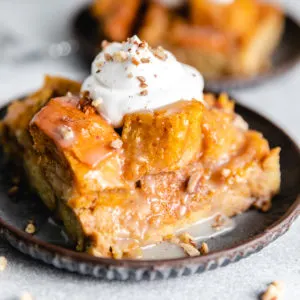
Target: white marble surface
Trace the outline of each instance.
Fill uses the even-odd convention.
[[[285,300],[300,300],[300,218],[289,232],[259,253],[241,261],[221,269],[194,276],[163,281],[134,283],[118,282],[105,282],[68,273],[35,261],[21,254],[0,240],[0,256],[5,255],[8,260],[8,268],[0,274],[0,299],[17,299],[23,291],[28,291],[37,299],[119,299],[164,299],[245,300],[258,299],[257,296],[271,281],[279,279],[284,280],[286,284]],[[0,0],[0,30],[5,27],[34,45],[60,41],[69,37],[68,25],[72,16],[76,9],[88,1],[82,0],[54,0],[50,1],[34,0]],[[300,65],[287,75],[259,87],[234,92],[238,99],[244,104],[259,111],[285,128],[296,141],[300,144],[300,103],[299,99],[300,81]],[[55,61],[47,60],[32,63],[13,65],[1,64],[1,51],[2,45],[0,45],[0,104],[4,103],[10,98],[24,93],[40,85],[44,72],[66,75],[76,79],[82,79],[84,75],[77,60],[71,59]],[[300,0],[281,0],[287,9],[300,20]]]

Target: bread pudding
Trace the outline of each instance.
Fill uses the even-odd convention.
[[[268,142],[259,132],[249,129],[247,123],[234,111],[234,102],[225,94],[218,95],[204,94],[202,77],[195,69],[179,63],[172,54],[162,48],[150,48],[147,43],[133,37],[126,42],[107,45],[92,64],[92,74],[82,84],[66,79],[47,76],[41,89],[23,100],[11,103],[1,125],[1,140],[7,155],[23,165],[29,182],[45,204],[63,223],[68,234],[76,243],[78,251],[85,251],[96,256],[119,258],[139,258],[143,247],[161,242],[198,221],[217,214],[225,215],[229,217],[242,213],[252,207],[264,210],[270,207],[272,196],[279,192],[280,184],[279,148],[270,149]]]
[[[226,1],[204,0],[174,1],[179,3],[176,7],[166,5],[164,1],[125,0],[121,2],[110,0],[94,0],[91,9],[92,16],[98,21],[100,34],[98,35],[110,40],[121,41],[131,34],[136,33],[143,39],[148,41],[153,46],[162,45],[175,54],[178,59],[197,68],[206,78],[218,78],[226,76],[253,76],[270,67],[271,63],[271,57],[280,40],[284,25],[284,16],[282,10],[274,4],[266,3],[262,0],[230,0]]]

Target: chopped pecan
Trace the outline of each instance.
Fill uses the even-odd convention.
[[[279,300],[283,299],[284,285],[285,284],[281,281],[275,281],[269,285],[267,289],[261,296],[261,300]]]

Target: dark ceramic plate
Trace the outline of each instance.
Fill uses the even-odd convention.
[[[216,238],[212,238],[207,241],[212,251],[207,255],[198,257],[182,257],[174,259],[139,260],[116,260],[104,258],[98,258],[74,251],[60,224],[53,222],[48,212],[36,195],[32,194],[23,182],[16,197],[10,197],[6,194],[11,185],[9,178],[12,169],[7,166],[1,152],[0,169],[0,231],[2,235],[10,244],[26,254],[43,261],[56,267],[83,274],[111,280],[126,280],[159,279],[199,273],[220,267],[236,261],[260,250],[287,231],[300,212],[300,155],[299,148],[282,130],[260,115],[244,107],[237,105],[237,112],[243,116],[253,129],[260,130],[270,142],[271,146],[278,146],[282,147],[281,158],[282,186],[280,194],[274,198],[272,208],[267,214],[252,210],[234,218],[237,226],[232,231]],[[33,237],[23,231],[29,219],[35,220],[37,232]],[[0,117],[4,115],[6,108],[0,111]]]
[[[300,25],[287,15],[284,22],[286,22],[285,29],[282,40],[275,52],[272,58],[272,67],[268,70],[254,77],[223,77],[218,79],[206,80],[206,88],[212,91],[218,92],[236,88],[241,88],[253,86],[262,83],[267,80],[284,73],[290,69],[300,61]],[[105,36],[100,36],[100,32],[98,23],[91,15],[88,7],[79,11],[79,12],[75,17],[72,26],[73,34],[79,43],[79,53],[88,69],[96,54],[100,51],[101,40],[105,39]]]

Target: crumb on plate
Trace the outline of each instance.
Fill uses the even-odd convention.
[[[32,221],[29,221],[25,229],[25,232],[30,234],[34,234],[36,232],[36,228]]]
[[[200,249],[199,250],[201,254],[201,255],[205,255],[209,253],[209,248],[206,242],[203,242],[201,245]]]

